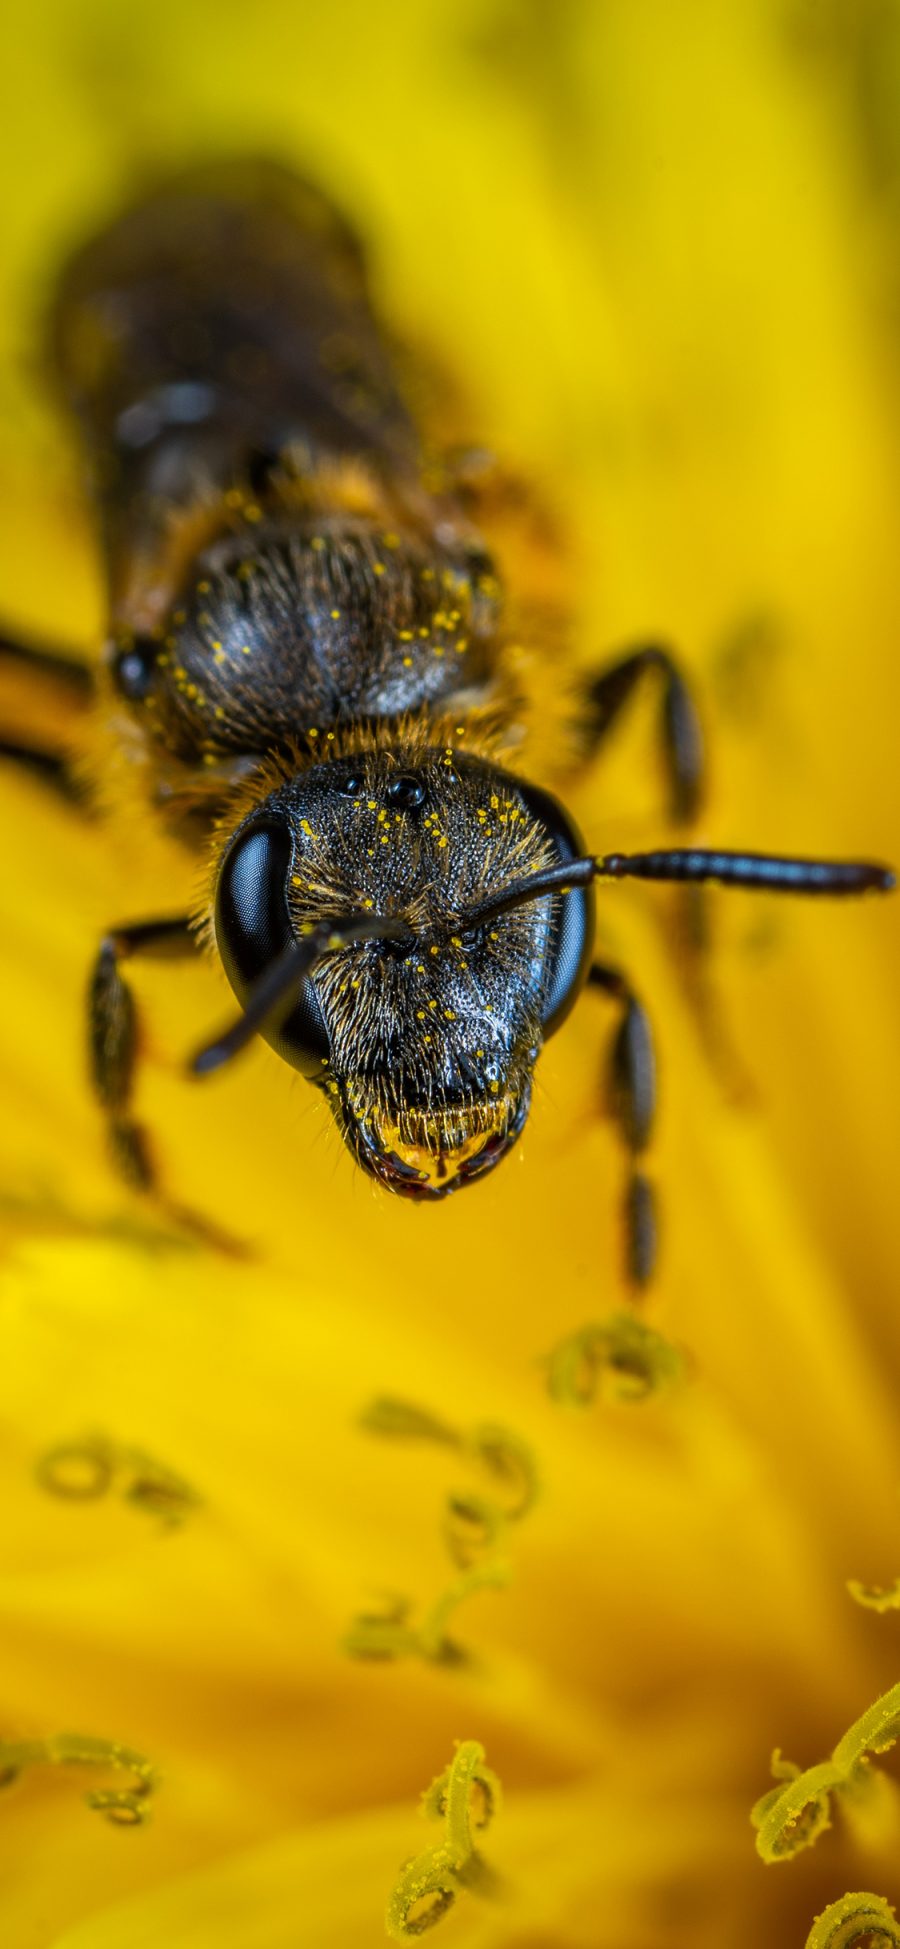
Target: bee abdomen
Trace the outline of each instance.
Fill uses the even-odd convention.
[[[122,585],[135,583],[134,562],[163,554],[180,526],[209,539],[209,512],[222,494],[249,485],[289,447],[294,467],[361,458],[393,474],[416,471],[417,440],[370,310],[363,257],[354,233],[321,193],[272,162],[211,164],[178,177],[121,218],[74,257],[62,279],[52,319],[53,351],[67,393],[82,421],[103,513],[114,603],[122,611]],[[165,582],[176,581],[179,564],[163,565]],[[191,533],[181,548],[181,562],[196,550]]]

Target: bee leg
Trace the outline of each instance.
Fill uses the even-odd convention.
[[[704,743],[698,710],[688,684],[667,649],[648,644],[602,670],[583,687],[584,714],[577,731],[586,757],[594,756],[646,675],[651,672],[662,685],[660,728],[660,743],[669,788],[671,817],[680,823],[691,819],[700,807],[704,783]]]
[[[102,942],[92,973],[89,992],[89,1046],[91,1075],[94,1090],[106,1115],[111,1152],[118,1170],[134,1188],[148,1192],[156,1190],[157,1180],[146,1131],[131,1115],[139,1042],[139,1031],[134,996],[121,971],[122,963],[137,954],[180,958],[196,951],[197,943],[185,916],[144,922],[111,929]]]
[[[51,649],[26,644],[0,631],[0,758],[21,765],[72,801],[83,801],[84,795],[71,766],[73,731],[88,708],[93,690],[93,676],[88,667]]]
[[[640,1165],[650,1137],[656,1104],[656,1070],[653,1039],[648,1016],[623,972],[608,963],[593,963],[588,978],[589,984],[602,990],[619,1004],[620,1018],[609,1052],[606,1082],[606,1103],[630,1158],[624,1203],[626,1273],[631,1285],[643,1289],[653,1274],[657,1253],[657,1223],[655,1190]]]
[[[80,805],[83,801],[83,793],[65,758],[54,752],[43,750],[29,744],[3,738],[0,742],[0,761],[7,761],[18,765],[62,795],[67,800]]]

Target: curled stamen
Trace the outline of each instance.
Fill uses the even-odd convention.
[[[843,1736],[834,1749],[830,1759],[803,1771],[774,1755],[773,1775],[789,1783],[765,1793],[752,1809],[751,1819],[757,1830],[756,1847],[763,1860],[771,1862],[789,1858],[815,1842],[831,1823],[831,1793],[837,1791],[857,1814],[872,1786],[868,1756],[885,1752],[900,1738],[900,1685],[895,1686],[871,1705]]]
[[[499,1424],[485,1423],[475,1425],[463,1438],[463,1451],[473,1457],[489,1474],[495,1487],[504,1492],[504,1516],[510,1521],[520,1521],[532,1508],[538,1493],[538,1478],[533,1454],[528,1445],[514,1432]]]
[[[145,1512],[160,1516],[167,1525],[176,1526],[192,1508],[199,1507],[200,1497],[178,1473],[137,1447],[117,1443],[102,1434],[92,1434],[57,1444],[40,1457],[35,1466],[36,1481],[48,1492],[64,1500],[83,1501],[100,1499],[117,1482],[123,1498]]]
[[[350,1656],[362,1658],[387,1659],[407,1655],[415,1655],[419,1649],[417,1633],[409,1621],[413,1609],[410,1600],[400,1595],[389,1594],[384,1597],[382,1608],[370,1610],[359,1614],[344,1637],[343,1648]]]
[[[472,1495],[451,1495],[447,1499],[444,1511],[442,1529],[449,1553],[455,1564],[462,1569],[467,1569],[487,1554],[500,1550],[504,1545],[509,1520],[497,1506],[485,1498]]]
[[[848,1581],[846,1587],[853,1600],[864,1607],[883,1614],[893,1610],[900,1610],[900,1575],[890,1584],[885,1586],[873,1585],[854,1579]]]
[[[789,1783],[788,1787],[779,1785],[757,1800],[751,1812],[751,1820],[758,1829],[756,1847],[764,1860],[773,1861],[788,1858],[813,1844],[831,1825],[830,1788],[833,1780],[829,1765],[808,1769],[805,1773],[793,1763],[784,1760],[777,1748],[771,1760],[772,1775],[776,1780]]]
[[[685,1354],[634,1314],[623,1310],[582,1328],[562,1341],[548,1356],[548,1386],[552,1398],[570,1407],[587,1407],[599,1396],[603,1400],[627,1404],[641,1401],[685,1379],[687,1368]]]
[[[421,1656],[432,1662],[457,1663],[464,1662],[465,1655],[449,1636],[448,1627],[452,1614],[464,1600],[482,1590],[503,1588],[511,1580],[510,1566],[502,1561],[490,1561],[474,1565],[463,1573],[436,1601],[425,1615],[418,1633],[418,1646]]]
[[[501,1804],[500,1781],[486,1765],[484,1749],[477,1741],[459,1742],[452,1762],[423,1794],[421,1810],[426,1817],[445,1821],[444,1841],[406,1862],[389,1897],[386,1914],[387,1933],[401,1942],[426,1932],[451,1907],[461,1886],[477,1893],[480,1885],[489,1886],[489,1877],[471,1872],[480,1862],[473,1837],[484,1830]]]
[[[114,1466],[111,1444],[103,1436],[90,1436],[57,1445],[40,1456],[35,1466],[35,1478],[42,1488],[64,1500],[92,1500],[103,1496],[111,1485]]]
[[[418,1626],[412,1623],[412,1603],[403,1596],[386,1597],[383,1608],[362,1613],[354,1620],[343,1640],[343,1648],[348,1655],[359,1658],[386,1659],[415,1655],[430,1663],[459,1665],[466,1662],[466,1652],[448,1635],[449,1618],[465,1599],[483,1589],[501,1588],[510,1580],[509,1566],[492,1561],[473,1565],[451,1584],[429,1607]]]
[[[805,1949],[878,1949],[878,1945],[885,1945],[885,1949],[900,1949],[900,1930],[895,1919],[895,1910],[884,1898],[867,1892],[846,1894],[831,1904],[816,1919],[808,1936]]]
[[[862,1606],[882,1614],[894,1610],[900,1610],[900,1576],[887,1586],[868,1585],[857,1580],[847,1580],[847,1590],[856,1602]]]
[[[459,1437],[456,1431],[417,1406],[392,1397],[376,1397],[362,1413],[359,1425],[367,1431],[393,1438],[429,1440],[455,1447],[459,1445]]]
[[[58,1734],[42,1739],[0,1741],[0,1787],[10,1786],[27,1767],[44,1764],[63,1766],[85,1765],[104,1769],[124,1770],[134,1775],[134,1782],[130,1787],[95,1789],[85,1795],[86,1804],[115,1825],[128,1826],[141,1824],[148,1816],[148,1803],[157,1783],[155,1770],[146,1756],[116,1742],[81,1734]]]
[[[519,1520],[531,1508],[537,1495],[538,1483],[533,1455],[527,1444],[511,1430],[497,1423],[477,1424],[469,1430],[458,1430],[417,1406],[392,1397],[377,1397],[362,1414],[359,1424],[368,1431],[400,1439],[423,1439],[455,1448],[489,1474],[494,1487],[503,1489],[504,1513],[509,1520]]]
[[[448,1617],[466,1597],[483,1588],[496,1588],[509,1582],[510,1568],[503,1554],[509,1523],[520,1520],[531,1507],[537,1493],[537,1473],[531,1451],[522,1439],[498,1423],[481,1423],[466,1431],[459,1431],[425,1410],[392,1397],[378,1397],[359,1418],[364,1429],[393,1438],[428,1440],[451,1448],[482,1468],[502,1494],[502,1502],[469,1491],[449,1493],[444,1504],[442,1532],[449,1554],[461,1574],[433,1603],[417,1628],[411,1622],[411,1604],[405,1599],[389,1598],[387,1608],[357,1616],[344,1640],[344,1648],[351,1656],[379,1658],[415,1655],[433,1662],[460,1663],[466,1655],[448,1636]]]

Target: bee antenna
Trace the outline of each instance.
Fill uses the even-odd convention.
[[[292,940],[254,984],[243,1012],[232,1025],[194,1054],[188,1066],[191,1073],[202,1077],[218,1069],[243,1050],[255,1035],[263,1032],[315,965],[327,955],[348,946],[371,940],[411,940],[413,936],[408,924],[397,918],[358,914],[341,919],[319,921],[301,938]]]
[[[815,895],[848,896],[870,891],[890,892],[896,884],[893,871],[881,865],[862,861],[830,861],[692,848],[580,858],[558,864],[518,880],[498,896],[468,910],[462,919],[467,928],[486,925],[503,914],[542,896],[588,886],[593,879],[637,878],[660,882],[713,882],[756,890]]]

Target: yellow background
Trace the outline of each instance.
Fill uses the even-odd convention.
[[[5,1941],[14,1949],[362,1949],[383,1939],[382,1908],[397,1867],[428,1840],[414,1804],[459,1737],[481,1739],[507,1793],[488,1848],[508,1891],[497,1905],[461,1898],[442,1939],[484,1949],[657,1949],[802,1943],[815,1912],[849,1885],[900,1899],[896,1830],[866,1854],[841,1826],[791,1865],[762,1867],[747,1819],[776,1743],[802,1764],[824,1757],[851,1719],[897,1678],[898,1622],[854,1609],[844,1579],[890,1580],[900,1565],[896,1148],[898,907],[716,899],[715,984],[745,1072],[740,1093],[709,1066],[679,968],[666,895],[609,889],[600,901],[604,943],[629,964],[661,1037],[663,1106],[653,1165],[665,1198],[665,1254],[651,1318],[692,1353],[692,1384],[673,1400],[568,1415],[547,1401],[540,1360],[560,1337],[619,1303],[616,1145],[594,1113],[608,1018],[589,997],[544,1055],[527,1138],[491,1180],[431,1212],[389,1201],[354,1172],[316,1099],[263,1048],[201,1090],[180,1077],[181,1058],[227,1004],[214,969],[141,968],[150,1055],[139,1101],[177,1195],[256,1242],[256,1258],[238,1267],[175,1242],[111,1177],[82,1069],[84,979],[95,943],[109,922],[177,907],[175,859],[149,832],[81,825],[33,785],[4,771],[0,1047],[3,1062],[0,1717],[10,1735],[74,1729],[124,1740],[150,1755],[164,1776],[148,1827],[120,1834],[85,1809],[79,1779],[34,1772],[0,1801]],[[260,149],[292,160],[340,197],[368,240],[381,313],[459,382],[465,428],[536,482],[568,541],[575,666],[652,635],[676,643],[700,687],[714,752],[706,843],[891,858],[900,856],[900,572],[900,9],[889,0],[558,0],[434,0],[429,4],[43,4],[6,23],[0,291],[0,590],[10,620],[95,655],[103,631],[102,586],[71,435],[45,388],[38,323],[60,261],[158,163]],[[379,1391],[415,1399],[455,1423],[506,1420],[535,1446],[544,1496],[515,1538],[513,1583],[459,1612],[469,1668],[350,1664],[340,1635],[374,1590],[404,1589],[421,1605],[446,1579],[436,1523],[453,1458],[376,1443],[354,1420]],[[42,1497],[31,1471],[43,1447],[97,1426],[149,1449],[195,1484],[206,1505],[173,1534],[115,1500],[80,1507]],[[579,786],[572,809],[597,850],[665,837],[647,713],[638,708],[617,755]]]

